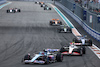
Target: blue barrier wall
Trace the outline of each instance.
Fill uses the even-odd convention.
[[[99,32],[100,32],[100,23],[98,23],[98,18],[97,14],[92,12],[87,9],[86,9],[78,4],[78,3],[73,2],[69,0],[61,0],[60,3],[64,5],[64,6],[70,10],[74,10],[74,14],[75,14],[79,17],[90,27]],[[83,20],[83,10],[86,10],[87,11],[86,20]],[[93,20],[91,24],[90,22],[90,15],[92,15],[93,19],[91,20]],[[73,4],[75,4],[75,9],[73,9]],[[100,15],[100,14],[99,13],[99,15]]]
[[[100,25],[97,25],[97,24],[99,24],[99,23],[97,23],[97,16],[96,16],[93,14],[89,12],[86,13],[87,15],[86,15],[86,19],[87,19],[86,21],[81,20],[83,19],[83,14],[81,15],[80,14],[83,13],[83,10],[87,11],[87,10],[79,8],[79,6],[74,9],[77,9],[77,10],[74,11],[79,12],[79,14],[75,13],[73,14],[73,12],[71,11],[71,9],[67,8],[68,6],[64,6],[64,3],[62,4],[61,2],[56,2],[55,4],[64,10],[67,13],[74,19],[84,28],[84,30],[86,30],[86,32],[88,32],[91,36],[94,37],[96,40],[100,41],[100,32],[96,31],[95,29],[91,28],[91,26],[89,25],[90,24],[90,20],[89,18],[91,14],[93,16],[93,20],[92,21],[95,22],[96,21],[96,23],[94,23],[95,27],[98,27],[100,29]],[[68,4],[66,3],[68,5]],[[79,11],[79,10],[81,10]],[[88,21],[86,22],[86,21]],[[71,4],[71,3],[70,3]],[[79,8],[79,9],[78,9]],[[97,23],[97,24],[96,23]],[[96,25],[97,25],[97,26]]]
[[[0,0],[0,5],[5,3],[7,1],[5,0]]]

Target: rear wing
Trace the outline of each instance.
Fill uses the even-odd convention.
[[[74,43],[74,45],[79,46],[91,46],[91,44],[87,43],[84,44],[80,43]],[[70,43],[71,46],[73,43]]]
[[[45,51],[53,52],[57,52],[61,50],[59,49],[45,49]]]
[[[51,19],[57,21],[60,19]]]

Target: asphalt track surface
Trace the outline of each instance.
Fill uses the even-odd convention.
[[[60,19],[63,23],[64,24],[65,24],[64,22],[59,15],[55,12],[53,8],[52,9],[50,12],[49,10],[47,11],[43,10],[43,8],[41,8],[39,4],[34,4],[34,2],[18,2],[14,1],[16,2],[11,2],[13,3],[5,7],[0,10],[0,67],[33,67],[100,67],[100,61],[92,51],[88,48],[87,47],[86,54],[82,56],[64,56],[63,62],[58,62],[46,65],[42,65],[34,64],[26,65],[21,63],[21,59],[23,58],[25,54],[29,53],[33,54],[44,49],[45,48],[61,48],[62,41],[64,43],[68,43],[72,41],[72,40],[75,36],[71,33],[57,33],[57,26],[51,26],[49,25],[49,21],[54,18]],[[6,10],[9,8],[14,8],[16,7],[21,9],[21,13],[6,13]],[[48,5],[50,6],[49,3]]]

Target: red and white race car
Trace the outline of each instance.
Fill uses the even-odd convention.
[[[86,53],[86,49],[85,46],[77,46],[77,44],[73,43],[75,44],[71,43],[67,46],[62,46],[62,49],[61,47],[60,52],[64,55],[80,55],[81,56]]]

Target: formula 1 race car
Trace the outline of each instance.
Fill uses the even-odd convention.
[[[42,4],[41,3],[41,7],[46,7],[48,5]]]
[[[38,4],[40,2],[35,2],[35,4]]]
[[[73,39],[73,42],[77,43],[81,43],[78,45],[82,44],[84,46],[92,46],[92,40],[85,37],[88,37],[86,36],[75,36],[77,37]]]
[[[72,33],[72,29],[66,25],[60,25],[60,26],[57,30],[59,33],[64,32],[65,33],[69,32]]]
[[[40,5],[45,4],[44,2],[39,2]]]
[[[62,62],[63,58],[63,56],[59,51],[58,53],[59,49],[45,49],[44,51],[40,51],[39,54],[34,54],[34,57],[30,58],[30,55],[25,55],[25,56],[22,60],[23,63],[27,64],[32,63],[45,64],[56,62]],[[57,52],[57,53],[56,54],[56,52]]]
[[[62,22],[58,19],[53,19],[50,21],[50,25],[62,25]]]
[[[21,12],[21,10],[17,8],[9,8],[11,9],[7,9],[7,13],[10,13]]]
[[[69,44],[71,45],[66,46],[62,46],[62,49],[61,47],[60,52],[64,55],[77,55],[81,56],[86,53],[86,50],[85,46],[77,46],[72,43]]]
[[[51,8],[47,6],[46,7],[45,5],[44,10],[51,10]]]

